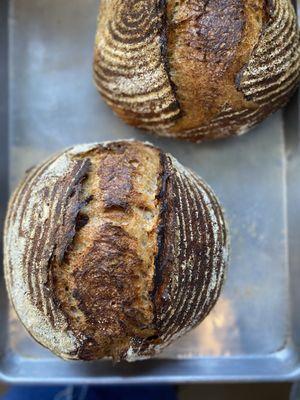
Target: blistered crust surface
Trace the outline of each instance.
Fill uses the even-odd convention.
[[[295,11],[290,0],[272,0],[263,2],[264,17],[262,23],[260,35],[248,61],[235,77],[234,85],[247,101],[245,105],[227,102],[220,113],[210,121],[202,126],[182,133],[182,137],[194,140],[201,140],[210,136],[215,138],[229,136],[233,134],[243,134],[270,114],[286,104],[299,83],[300,77],[300,36]]]
[[[159,203],[156,198],[160,173],[159,151],[141,143],[119,142],[83,148],[74,148],[50,160],[30,173],[16,191],[11,201],[6,222],[5,247],[5,272],[8,290],[13,304],[21,320],[30,333],[41,343],[60,356],[66,358],[95,359],[110,355],[117,360],[123,357],[132,340],[139,342],[155,333],[153,305],[150,296],[153,289],[154,259],[157,252],[157,228],[159,213]]]

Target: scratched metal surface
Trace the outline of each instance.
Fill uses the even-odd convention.
[[[242,137],[212,143],[197,145],[150,136],[126,126],[113,115],[100,98],[92,82],[92,57],[98,0],[11,0],[9,6],[9,81],[8,144],[9,166],[8,181],[11,192],[26,169],[59,149],[78,143],[127,138],[148,140],[174,155],[185,165],[191,168],[208,181],[220,198],[227,212],[232,238],[231,263],[223,293],[216,307],[203,324],[167,349],[158,359],[135,364],[114,366],[108,361],[91,363],[65,362],[57,359],[30,338],[7,305],[5,291],[1,291],[2,320],[3,332],[0,338],[0,378],[14,382],[48,382],[103,383],[231,381],[296,379],[300,374],[297,334],[300,330],[297,312],[300,302],[299,241],[300,168],[298,100],[296,96],[285,112],[278,112],[250,133]],[[3,133],[2,153],[7,154]]]

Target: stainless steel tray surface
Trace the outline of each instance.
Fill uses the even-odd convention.
[[[87,363],[62,361],[34,342],[16,319],[15,314],[8,306],[2,278],[1,289],[0,378],[10,382],[113,383],[228,381],[265,380],[292,380],[300,377],[299,343],[300,334],[300,270],[299,266],[300,246],[300,190],[299,105],[297,95],[284,112],[278,112],[250,133],[244,136],[222,141],[197,145],[142,134],[119,121],[101,100],[92,82],[92,55],[98,5],[98,0],[10,0],[9,5],[9,88],[8,136],[4,132],[6,122],[4,116],[1,143],[1,182],[12,190],[26,169],[58,150],[77,143],[126,138],[148,140],[174,155],[185,165],[193,169],[210,183],[223,203],[231,226],[232,248],[231,264],[223,293],[216,307],[203,324],[167,349],[158,359],[130,364],[113,365],[110,361]],[[5,189],[2,193],[1,206],[2,218],[5,205]],[[7,153],[9,157],[9,174],[4,173]]]

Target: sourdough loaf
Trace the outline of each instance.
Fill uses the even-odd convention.
[[[300,39],[295,12],[290,0],[101,0],[94,58],[94,77],[96,85],[103,98],[122,119],[129,124],[167,136],[196,141],[225,137],[243,133],[279,108],[285,105],[296,87],[300,76]]]
[[[11,301],[20,319],[30,334],[40,343],[62,358],[89,360],[110,357],[117,361],[124,359],[130,361],[153,356],[174,340],[202,321],[214,305],[220,293],[228,256],[228,236],[222,211],[217,199],[209,187],[192,172],[181,165],[171,156],[148,144],[131,141],[122,141],[73,147],[51,158],[28,173],[11,198],[6,219],[5,236],[5,278]]]

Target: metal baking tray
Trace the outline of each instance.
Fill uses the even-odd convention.
[[[3,220],[7,197],[27,169],[57,150],[77,143],[126,138],[133,138],[149,140],[174,155],[185,165],[193,169],[210,183],[224,204],[231,227],[232,245],[231,263],[225,287],[218,304],[203,324],[170,347],[157,359],[135,363],[114,365],[109,361],[87,363],[62,361],[33,341],[20,324],[8,304],[2,275],[0,293],[0,380],[16,383],[120,383],[296,380],[300,378],[300,171],[299,126],[299,99],[297,94],[286,109],[275,114],[246,136],[216,142],[197,145],[148,135],[126,126],[113,115],[100,98],[92,82],[92,53],[98,6],[98,0],[1,0],[0,45],[1,103],[0,116],[1,128],[0,167],[1,225]],[[9,32],[9,46],[7,46],[7,27]]]

